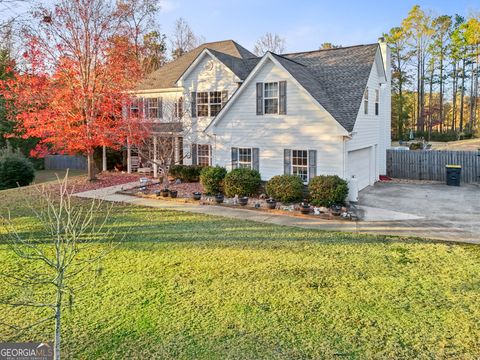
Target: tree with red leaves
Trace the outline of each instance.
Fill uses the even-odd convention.
[[[40,138],[39,146],[32,155],[41,155],[47,152],[64,153],[84,153],[88,160],[88,180],[95,180],[95,169],[93,157],[94,149],[100,146],[117,148],[126,143],[127,136],[131,136],[132,123],[126,124],[122,112],[122,105],[129,101],[128,90],[133,88],[142,74],[141,68],[130,40],[125,33],[123,24],[125,12],[118,9],[113,1],[97,0],[59,0],[52,10],[44,7],[38,8],[34,13],[34,18],[37,22],[36,26],[25,31],[25,37],[28,41],[27,50],[24,55],[25,69],[4,84],[2,94],[12,103],[15,110],[16,132],[25,138],[31,137]],[[138,132],[134,136],[147,136]]]

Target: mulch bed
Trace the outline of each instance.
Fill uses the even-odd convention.
[[[331,213],[327,209],[323,208],[323,212],[318,215],[311,213],[307,215],[301,214],[299,204],[292,205],[284,204],[277,202],[277,209],[268,209],[265,199],[254,198],[250,197],[246,206],[242,206],[238,204],[234,204],[232,198],[226,198],[222,204],[216,204],[214,196],[207,196],[203,194],[203,186],[199,183],[181,183],[177,184],[173,182],[168,185],[168,190],[177,190],[177,198],[165,197],[154,194],[157,191],[166,188],[165,184],[160,184],[148,185],[144,191],[141,191],[140,186],[130,189],[120,191],[120,193],[146,198],[156,199],[164,201],[170,201],[182,203],[194,203],[200,205],[213,205],[241,209],[257,210],[265,213],[301,217],[314,218],[326,220],[351,220],[345,219],[340,216],[335,216]],[[193,198],[193,192],[202,192],[202,199],[196,202]]]

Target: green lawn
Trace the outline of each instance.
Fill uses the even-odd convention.
[[[37,170],[35,173],[35,178],[34,182],[37,184],[43,183],[51,181],[57,180],[57,175],[60,179],[64,177],[66,173],[66,170]],[[80,176],[80,175],[84,175],[87,173],[83,170],[69,170],[69,177]]]
[[[124,242],[100,264],[100,276],[85,272],[83,279],[88,286],[78,292],[73,307],[66,309],[64,336],[65,357],[79,359],[120,359],[124,358],[181,359],[338,358],[354,359],[421,358],[471,359],[480,357],[480,248],[476,246],[438,243],[361,235],[353,235],[294,229],[185,213],[118,205],[114,217],[129,234]],[[28,227],[31,221],[17,199],[22,190],[0,193],[0,206],[9,207],[17,217],[18,223]],[[21,324],[35,318],[37,312],[30,310],[7,311],[0,307],[1,320]],[[5,247],[0,247],[0,266],[28,272],[30,268],[19,265]],[[20,340],[51,340],[51,329],[45,326],[23,336]],[[0,342],[11,335],[11,331],[0,325]],[[4,282],[0,282],[0,294],[8,294],[13,290]]]

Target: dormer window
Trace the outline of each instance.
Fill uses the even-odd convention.
[[[271,82],[269,83],[265,83],[264,86],[264,113],[267,114],[278,114],[279,96],[278,86],[278,82]]]

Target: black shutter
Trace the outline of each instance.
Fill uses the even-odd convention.
[[[279,114],[286,114],[287,112],[287,99],[286,88],[287,84],[286,81],[280,81],[279,84]]]
[[[221,104],[222,108],[223,108],[228,100],[228,92],[227,90],[223,90],[221,94]]]
[[[309,150],[308,158],[309,174],[309,180],[316,176],[317,162],[317,151],[315,150]]]
[[[159,97],[157,100],[157,118],[159,119],[163,118],[163,101],[162,97]]]
[[[260,82],[256,84],[256,114],[259,115],[263,115],[263,83],[260,83]]]
[[[183,119],[183,97],[180,97],[178,100],[177,116],[181,119],[182,117]]]
[[[289,149],[284,149],[284,174],[286,175],[290,175],[291,173],[291,150]]]
[[[197,93],[195,92],[191,92],[191,117],[193,118],[197,117],[197,113],[196,98]]]
[[[231,150],[231,157],[232,169],[236,169],[238,166],[238,148],[236,147],[232,147]]]
[[[259,171],[259,148],[252,148],[252,169],[258,171]]]
[[[191,151],[192,165],[197,165],[197,144],[192,144],[191,147]]]

